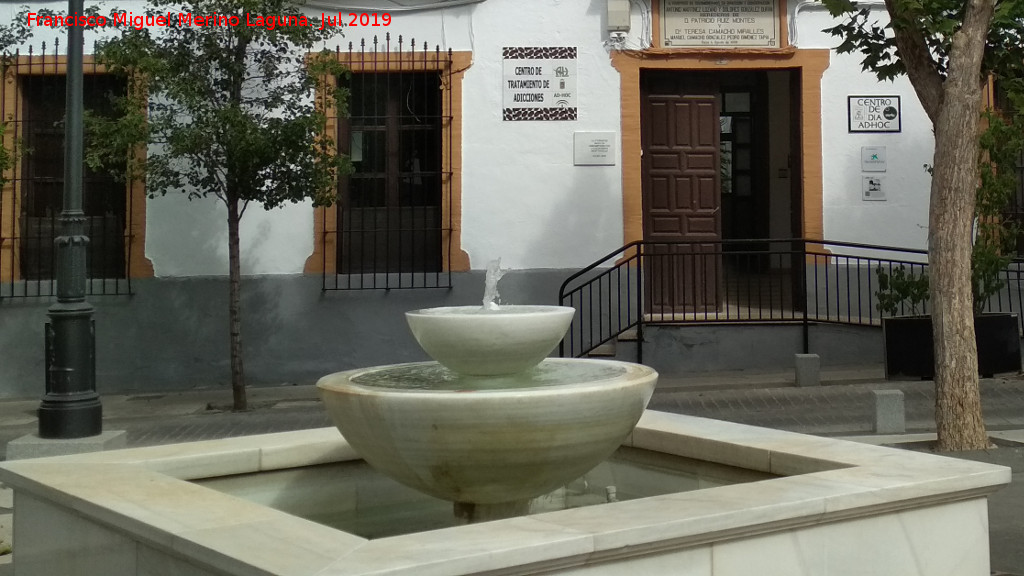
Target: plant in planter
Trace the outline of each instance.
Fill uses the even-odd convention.
[[[989,300],[1006,286],[1005,270],[1012,260],[1013,246],[1020,232],[1020,226],[1003,213],[1018,185],[1013,170],[997,170],[998,166],[1015,166],[1024,146],[1023,117],[1019,114],[1006,118],[987,112],[988,127],[981,137],[980,180],[976,203],[974,246],[972,250],[972,290],[979,373],[984,376],[1021,370],[1020,338],[1016,313],[985,313]],[[880,264],[876,269],[878,284],[876,307],[882,315],[887,377],[933,377],[934,361],[931,319],[925,308],[929,296],[928,277],[923,268],[915,272],[914,265],[902,265],[887,270]]]
[[[925,313],[925,305],[929,298],[929,283],[927,273],[921,264],[918,272],[914,272],[914,266],[903,264],[896,268],[891,267],[888,271],[880,263],[875,270],[879,288],[876,294],[876,307],[883,316],[896,316],[906,314],[917,316]]]
[[[923,265],[902,264],[887,269],[880,263],[875,270],[878,285],[876,307],[882,315],[882,321],[886,374],[887,378],[910,377],[930,378],[934,371],[934,361],[931,319],[925,307],[929,297],[929,281]]]
[[[888,378],[910,377],[931,378],[934,374],[933,336],[931,319],[924,306],[928,298],[928,278],[925,272],[914,273],[903,266],[886,271],[881,265],[876,270],[879,286],[877,307],[883,315],[882,322],[885,352],[886,374]],[[985,377],[999,373],[1021,371],[1021,357],[1017,315],[1009,313],[983,313],[988,297],[998,292],[1006,282],[999,276],[1005,265],[999,266],[1001,259],[982,253],[982,258],[974,261],[985,265],[972,268],[975,272],[972,280],[975,287],[975,328],[979,373]]]

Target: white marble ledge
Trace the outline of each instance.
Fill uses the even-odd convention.
[[[864,466],[895,467],[935,471],[948,467],[957,469],[957,475],[970,471],[991,471],[1001,467],[928,453],[903,450],[825,437],[808,435],[689,416],[679,419],[673,414],[647,410],[627,443],[632,446],[691,457],[694,451],[704,453],[702,458],[725,464],[772,472],[772,462],[786,462],[786,466],[799,466],[802,459],[807,473]]]
[[[566,559],[576,559],[575,563],[581,563],[594,553],[594,539],[590,533],[544,522],[532,516],[426,532],[371,541],[340,558],[316,576],[360,576],[364,575],[425,576],[446,576],[454,574],[474,574],[491,570],[499,570]]]
[[[359,575],[422,576],[483,572],[526,573],[535,566],[581,566],[595,559],[609,562],[641,551],[686,550],[712,541],[720,542],[885,513],[983,497],[1010,481],[1010,470],[1005,467],[697,418],[648,411],[626,444],[692,457],[761,469],[799,471],[803,474],[755,482],[368,541],[181,480],[354,459],[354,452],[333,428],[101,453],[9,462],[0,465],[0,480],[16,490],[60,505],[137,540],[142,545],[201,561],[211,573],[231,575],[355,576]],[[301,553],[298,562],[287,559]]]
[[[335,427],[174,444],[34,459],[29,461],[36,463],[89,464],[128,464],[140,466],[180,479],[193,480],[200,478],[265,471],[359,459],[358,455],[339,434]]]

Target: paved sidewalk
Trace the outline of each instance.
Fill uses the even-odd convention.
[[[799,388],[793,386],[757,388],[721,388],[690,391],[684,386],[661,386],[649,405],[651,409],[699,416],[818,435],[853,435],[873,432],[874,390],[901,390],[904,394],[907,431],[934,431],[935,389],[932,381],[876,381],[867,383],[836,384]],[[981,380],[983,411],[989,430],[1024,429],[1024,378],[1013,377]]]
[[[931,381],[884,382],[880,366],[823,369],[821,387],[795,388],[792,372],[736,372],[662,377],[649,408],[812,434],[835,436],[855,436],[871,434],[875,389],[898,389],[904,391],[908,433],[934,433],[934,389]],[[229,388],[152,394],[103,396],[105,430],[126,430],[128,446],[142,446],[331,426],[312,385],[249,389],[250,411],[238,414],[229,410],[231,395]],[[1020,443],[1004,442],[1000,449],[956,456],[1011,466],[1014,482],[990,499],[990,533],[993,574],[1024,574],[1024,433],[1012,432],[1024,430],[1024,377],[985,379],[981,385],[985,418],[990,431],[1009,431],[1000,435]],[[36,431],[35,413],[39,399],[0,399],[0,455],[6,456],[6,442]],[[9,541],[11,492],[0,489],[0,539]],[[0,576],[9,575],[9,556],[0,556]]]

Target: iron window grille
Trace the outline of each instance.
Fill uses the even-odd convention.
[[[338,80],[340,86],[348,91],[348,109],[337,112],[336,132],[338,152],[348,156],[354,168],[351,174],[339,180],[337,203],[333,231],[324,220],[323,241],[334,246],[332,262],[327,262],[331,251],[324,249],[324,290],[432,288],[451,287],[450,269],[452,218],[452,52],[413,43],[405,50],[401,36],[392,48],[389,35],[383,45],[361,43],[358,50],[350,43],[347,51],[336,54],[352,73]]]
[[[57,263],[54,241],[59,234],[59,216],[63,206],[66,73],[64,58],[56,41],[51,52],[44,43],[38,53],[31,47],[26,54],[17,53],[1,62],[4,81],[0,93],[0,117],[3,123],[3,146],[14,155],[14,167],[4,174],[4,183],[0,200],[0,298],[55,296]],[[83,208],[89,240],[86,259],[87,293],[91,295],[130,294],[131,290],[132,194],[131,185],[112,177],[108,172],[92,170],[86,167],[83,174]],[[87,58],[84,64],[83,91],[84,109],[96,114],[112,114],[116,97],[124,94],[127,88],[124,80],[104,73],[92,58]]]

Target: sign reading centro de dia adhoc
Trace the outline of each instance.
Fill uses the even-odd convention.
[[[503,52],[503,121],[531,120],[577,120],[577,47],[504,47]]]

